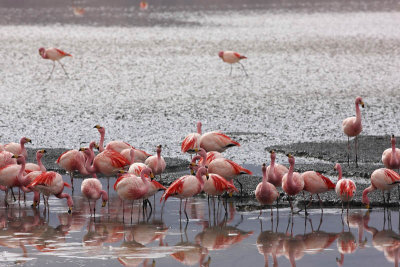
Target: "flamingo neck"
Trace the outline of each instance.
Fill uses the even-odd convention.
[[[43,164],[41,160],[42,156],[42,155],[41,153],[37,153],[36,157],[39,168],[40,166],[40,171],[45,172],[46,170],[46,168]]]
[[[134,149],[131,149],[130,152],[130,164],[133,165],[131,164],[135,163],[135,153]]]
[[[371,185],[363,191],[362,198],[362,202],[367,205],[369,205],[370,201],[369,202],[368,194],[373,191],[377,189],[372,185]]]
[[[399,159],[397,158],[396,149],[396,143],[395,138],[392,138],[391,142],[392,146],[391,157],[391,161],[392,165],[396,164],[397,166]]]
[[[340,165],[337,166],[338,175],[339,173],[338,180],[338,181],[342,179],[342,170]]]
[[[263,176],[262,180],[262,184],[265,185],[266,185],[266,184],[268,181],[266,170],[265,165],[262,169]]]
[[[26,155],[27,152],[25,147],[25,143],[23,139],[20,140],[21,153],[19,154]]]
[[[89,146],[89,153],[86,153],[87,157],[85,164],[85,168],[88,173],[86,174],[96,174],[96,169],[94,165],[93,158],[94,160],[94,155],[93,148],[90,148]]]
[[[54,195],[58,198],[63,199],[61,198],[66,198],[67,200],[67,204],[69,208],[72,208],[73,206],[73,202],[72,198],[69,194],[65,193],[59,193],[58,195]]]
[[[290,162],[290,165],[287,177],[287,180],[290,185],[293,185],[293,181],[294,165],[295,164],[294,160]]]
[[[105,190],[101,190],[100,192],[102,197],[102,201],[108,201],[109,197],[108,199],[108,195],[106,191]]]
[[[157,159],[160,160],[161,158],[161,149],[158,149],[157,152]]]
[[[204,184],[204,179],[203,181],[202,176],[205,174],[205,170],[202,166],[202,168],[198,170],[196,174],[196,178],[197,178],[202,188],[203,188]]]
[[[356,104],[356,119],[355,124],[357,125],[361,125],[361,113],[360,108],[358,104]]]
[[[23,173],[25,170],[25,168],[26,162],[24,157],[21,157],[21,167],[18,173],[17,178],[18,182],[22,185],[24,185],[27,177],[23,177]]]
[[[202,133],[201,124],[199,121],[197,124],[197,133],[201,135]]]
[[[148,187],[150,183],[148,177],[147,179],[146,175],[149,175],[151,170],[149,169],[146,169],[142,170],[142,171],[140,175],[143,182],[146,186],[147,187]]]
[[[105,135],[105,131],[106,130],[100,132],[99,150],[101,152],[105,151],[104,150],[104,141]]]

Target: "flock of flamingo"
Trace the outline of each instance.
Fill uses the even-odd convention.
[[[237,178],[242,174],[252,174],[251,171],[226,158],[222,154],[226,149],[240,144],[219,131],[202,133],[202,123],[197,122],[197,132],[188,134],[182,142],[181,149],[182,153],[199,154],[193,157],[189,166],[191,174],[180,177],[167,188],[163,185],[162,174],[167,166],[161,154],[163,146],[157,145],[157,155],[152,155],[123,141],[111,141],[104,147],[105,128],[99,125],[95,126],[101,136],[99,142],[92,141],[88,147],[66,151],[55,162],[70,175],[73,189],[73,172],[78,172],[82,175],[91,177],[84,180],[81,186],[81,192],[94,207],[90,209],[95,215],[96,201],[101,198],[105,207],[108,198],[109,187],[106,193],[97,177],[97,173],[106,176],[119,176],[114,185],[114,189],[123,201],[143,201],[144,206],[151,205],[149,199],[161,190],[165,190],[160,200],[165,202],[170,197],[180,198],[180,215],[182,208],[182,200],[186,199],[184,210],[187,219],[186,207],[187,199],[203,192],[212,197],[232,194],[239,191],[234,184],[234,179],[240,186],[240,195],[242,195],[242,185]],[[279,201],[280,195],[277,188],[281,188],[287,196],[293,214],[292,198],[301,193],[307,192],[311,195],[309,204],[304,206],[305,214],[312,200],[313,195],[317,195],[322,209],[322,202],[319,195],[330,190],[335,190],[337,195],[343,202],[347,202],[347,209],[356,192],[356,184],[351,180],[342,178],[341,164],[337,163],[334,167],[338,172],[339,176],[336,184],[322,174],[315,171],[307,171],[301,174],[294,171],[295,159],[293,155],[288,154],[289,169],[282,165],[275,163],[276,154],[273,149],[270,153],[270,166],[262,165],[263,178],[255,190],[255,197],[261,205],[270,205],[272,214],[272,204]],[[70,213],[73,206],[73,201],[70,195],[63,192],[64,186],[71,186],[64,182],[61,174],[53,171],[47,171],[41,160],[46,150],[38,150],[36,155],[37,163],[26,163],[27,152],[24,144],[31,142],[30,138],[22,137],[19,143],[10,143],[0,146],[0,189],[6,192],[4,202],[7,207],[9,190],[14,195],[12,188],[17,187],[25,193],[33,192],[33,207],[38,205],[42,193],[45,208],[48,208],[48,199],[50,195],[60,198],[66,198]],[[375,190],[388,191],[400,182],[400,175],[392,169],[400,169],[400,150],[395,147],[395,137],[391,136],[392,147],[383,152],[382,161],[386,167],[375,170],[371,175],[371,185],[363,191],[362,202],[369,208],[368,193]],[[356,137],[355,150],[357,156],[357,137],[362,130],[360,106],[365,106],[360,96],[355,99],[356,116],[343,120],[343,130],[346,135]],[[154,178],[157,174],[160,178],[158,183]],[[100,152],[95,156],[94,148]]]

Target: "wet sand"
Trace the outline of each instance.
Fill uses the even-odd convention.
[[[380,160],[383,151],[388,148],[389,144],[390,136],[360,136],[359,141],[360,146],[359,155],[359,167],[355,167],[354,158],[353,153],[349,167],[347,164],[347,142],[320,142],[316,143],[312,142],[291,144],[266,147],[266,152],[274,148],[278,154],[278,157],[285,157],[286,153],[291,153],[296,157],[296,161],[295,170],[300,173],[310,170],[318,171],[328,177],[335,182],[337,181],[337,173],[333,167],[336,162],[340,162],[343,169],[343,177],[347,178],[351,178],[356,182],[357,190],[356,196],[349,206],[354,207],[362,207],[361,198],[363,190],[369,186],[369,178],[372,172],[376,169],[384,167]],[[254,197],[254,191],[257,185],[263,179],[260,175],[261,169],[259,166],[248,166],[255,169],[255,175],[244,175],[240,176],[239,180],[243,185],[243,198],[241,199],[237,196],[233,196],[237,203],[239,209],[246,210],[260,209]],[[162,177],[162,182],[165,186],[171,184],[174,180],[183,175],[189,173],[188,169],[189,161],[178,158],[166,157],[167,167],[165,172]],[[65,173],[55,162],[59,155],[67,149],[59,149],[46,148],[47,153],[43,158],[44,165],[50,170],[54,170],[61,173]],[[336,196],[334,190],[320,195],[325,207],[341,207],[341,203]],[[383,206],[382,195],[380,191],[375,191],[369,195],[372,207],[377,206]],[[390,206],[398,206],[397,190],[393,190]],[[311,208],[319,208],[319,203],[315,196]],[[28,148],[29,160],[33,160],[34,150]],[[302,198],[299,198],[298,204],[303,206]],[[287,206],[287,201],[282,201],[281,206]],[[351,140],[350,146],[355,145]],[[239,189],[239,184],[235,184]]]

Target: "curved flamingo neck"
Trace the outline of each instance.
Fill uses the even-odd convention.
[[[202,131],[201,126],[202,126],[201,122],[198,122],[197,125],[197,133],[201,135],[202,133]]]
[[[360,109],[359,104],[356,103],[356,119],[355,124],[357,125],[361,125],[361,113]]]
[[[39,166],[41,171],[44,172],[46,171],[46,167],[43,164],[41,160],[41,159],[43,155],[42,153],[38,152],[37,151],[36,158],[38,165]]]
[[[99,147],[99,151],[102,152],[104,151],[104,145],[105,133],[105,129],[102,131],[100,131],[100,136]]]
[[[201,185],[202,187],[204,184],[204,179],[203,181],[202,176],[206,174],[206,169],[204,167],[200,167],[202,168],[199,168],[196,174],[196,177]]]
[[[369,202],[368,194],[376,189],[373,185],[371,185],[363,191],[362,198],[362,202],[367,205],[369,205],[370,201]]]
[[[105,190],[101,190],[100,193],[102,197],[102,201],[108,201],[109,197],[108,199],[108,195],[106,191]]]
[[[148,187],[150,183],[149,179],[147,179],[146,175],[149,176],[151,171],[151,169],[150,168],[145,168],[147,169],[143,169],[141,172],[140,176],[144,184]]]
[[[21,157],[20,159],[21,163],[21,167],[18,173],[17,178],[18,182],[23,185],[26,179],[23,179],[26,177],[23,177],[23,173],[25,170],[26,162],[24,157]]]
[[[69,208],[72,208],[73,206],[73,202],[72,198],[69,194],[65,193],[60,193],[57,195],[55,195],[56,197],[61,199],[62,198],[67,198],[67,204]]]
[[[93,158],[94,160],[94,155],[93,148],[90,148],[90,146],[88,151],[85,151],[85,153],[87,156],[85,164],[86,171],[91,174],[97,175],[96,174],[96,169],[94,165]]]
[[[23,155],[27,154],[27,151],[25,147],[25,138],[21,138],[20,143],[21,149],[21,153],[19,153]]]

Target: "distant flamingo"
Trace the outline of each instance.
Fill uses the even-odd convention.
[[[255,195],[258,202],[262,205],[271,205],[276,201],[279,196],[279,194],[276,188],[273,184],[268,181],[267,174],[267,169],[265,163],[262,166],[262,171],[263,175],[262,182],[258,184],[255,191]],[[271,207],[271,217],[272,215],[272,205]],[[261,209],[260,212],[260,216],[262,212],[262,210]]]
[[[139,6],[141,10],[147,10],[148,8],[148,3],[144,0],[141,1]]]
[[[350,117],[343,120],[342,124],[342,128],[344,132],[348,137],[347,149],[348,159],[348,164],[349,166],[350,156],[350,140],[349,142],[350,137],[355,137],[355,143],[356,167],[358,167],[357,159],[358,147],[358,135],[361,133],[362,129],[361,116],[361,112],[359,106],[360,104],[364,109],[364,102],[363,102],[361,97],[357,97],[355,101],[356,115],[356,117]]]
[[[362,198],[362,202],[367,205],[365,207],[369,209],[369,205],[370,201],[369,202],[368,194],[373,191],[378,189],[382,191],[383,193],[383,197],[384,203],[386,203],[385,198],[384,192],[389,190],[389,196],[390,198],[390,190],[394,187],[396,183],[400,183],[400,175],[395,172],[395,171],[389,169],[383,168],[382,168],[375,170],[371,175],[371,185],[363,191]]]
[[[202,125],[200,121],[198,122],[197,123],[197,133],[191,133],[186,136],[181,145],[181,151],[184,153],[188,153],[192,154],[195,153],[197,152],[195,151],[200,149],[200,140],[202,132],[201,131],[201,127]]]
[[[63,193],[64,186],[70,187],[70,185],[64,182],[60,174],[52,171],[44,172],[35,178],[33,182],[26,187],[30,188],[31,187],[39,191],[44,195],[48,197],[45,200],[45,204],[49,210],[49,205],[48,200],[51,194],[58,198],[66,198],[69,209],[68,208],[68,213],[72,213],[73,201],[70,195],[66,193]]]
[[[103,202],[102,203],[102,207],[106,207],[105,206],[108,200],[108,195],[106,191],[102,190],[102,185],[100,181],[96,178],[87,178],[82,182],[81,187],[81,191],[82,193],[88,200],[90,210],[90,214],[92,215],[92,211],[90,203],[91,200],[94,200],[93,213],[95,217],[96,206],[96,201],[101,197]]]
[[[304,181],[302,177],[298,172],[294,172],[294,169],[295,159],[291,154],[287,154],[289,163],[290,165],[289,172],[284,175],[282,179],[282,188],[285,193],[289,196],[289,201],[292,213],[293,213],[293,206],[291,200],[291,196],[295,196],[296,195],[302,191],[304,187]]]
[[[334,168],[338,171],[339,175],[338,180],[336,184],[335,191],[337,195],[342,201],[342,213],[343,211],[343,202],[347,202],[347,213],[349,209],[349,203],[353,198],[356,192],[356,186],[354,182],[350,179],[342,179],[342,169],[340,164],[338,163],[337,162]]]
[[[382,161],[385,167],[389,169],[395,169],[399,170],[400,168],[400,149],[396,148],[396,140],[394,135],[392,135],[391,138],[391,143],[392,147],[388,149],[385,150],[382,155]],[[400,186],[398,186],[398,196],[400,200]]]
[[[229,64],[231,64],[230,75],[232,74],[232,64],[237,63],[239,63],[242,67],[243,70],[247,77],[248,75],[243,65],[243,64],[240,63],[240,60],[245,59],[247,59],[247,57],[239,54],[239,53],[232,51],[220,51],[218,54],[221,59],[225,62]]]
[[[0,168],[4,167],[10,164],[17,164],[17,160],[14,158],[13,157],[14,154],[10,152],[6,151],[0,151]]]
[[[46,171],[46,168],[41,161],[41,159],[46,151],[47,150],[41,149],[43,150],[38,150],[36,153],[36,159],[38,164],[30,163],[26,163],[25,172],[28,173],[35,171]]]
[[[39,47],[39,52],[40,56],[44,59],[49,59],[53,61],[53,66],[52,70],[48,79],[50,79],[54,70],[55,66],[55,61],[57,61],[61,66],[64,71],[65,75],[69,78],[69,77],[64,67],[64,66],[59,60],[67,56],[72,57],[72,55],[65,52],[59,49],[55,48],[45,48],[41,47],[40,49]]]
[[[25,144],[29,142],[30,143],[31,143],[31,139],[24,137],[22,137],[19,144],[14,142],[6,144],[4,146],[5,151],[8,151],[15,155],[20,155],[22,154],[27,160],[27,151],[25,147]]]
[[[160,175],[160,182],[161,180],[161,175],[164,171],[166,167],[166,163],[164,159],[161,155],[162,147],[163,146],[159,145],[157,147],[157,155],[148,157],[145,161],[145,164],[153,170],[154,175]]]
[[[200,138],[200,147],[206,150],[206,152],[212,151],[223,152],[228,148],[231,147],[236,146],[240,146],[240,144],[232,139],[226,135],[218,131],[214,131],[212,132],[208,132],[203,134]]]
[[[170,196],[180,198],[180,209],[179,213],[181,216],[182,203],[182,199],[186,199],[185,204],[184,211],[186,216],[187,222],[189,219],[186,212],[187,198],[192,197],[200,193],[203,189],[204,185],[204,181],[201,176],[206,175],[208,180],[208,170],[204,167],[200,167],[197,172],[196,176],[190,175],[186,175],[181,177],[174,181],[164,193],[159,201],[161,202],[164,200],[165,203]]]
[[[301,174],[301,179],[304,181],[304,185],[303,192],[306,191],[310,193],[310,201],[308,205],[309,206],[312,202],[313,193],[314,194],[316,194],[318,198],[321,210],[323,213],[322,201],[319,195],[320,193],[324,193],[329,191],[330,190],[334,190],[336,185],[328,178],[324,176],[320,173],[313,171],[307,171]],[[307,209],[306,211],[307,206],[305,206],[305,212],[307,215]]]
[[[272,184],[276,187],[282,187],[282,179],[284,175],[284,174],[288,173],[288,168],[280,164],[276,164],[275,162],[276,158],[276,152],[273,150],[271,150],[270,153],[271,162],[269,166],[268,166],[266,170],[267,174],[268,182]]]
[[[106,147],[104,147],[105,129],[105,128],[99,125],[95,125],[94,128],[96,128],[100,134],[99,149],[100,152],[103,152],[105,150],[112,150],[122,154],[129,162],[130,158],[129,157],[131,148],[135,149],[135,158],[136,162],[144,162],[147,157],[151,156],[151,155],[144,151],[135,148],[129,144],[123,141],[112,141],[108,143]]]

